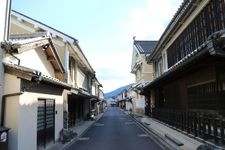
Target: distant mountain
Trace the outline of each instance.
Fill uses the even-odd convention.
[[[126,89],[130,86],[132,85],[130,84],[128,85],[126,85],[118,88],[110,92],[106,93],[105,94],[105,99],[108,99],[113,97],[117,95],[121,92]]]

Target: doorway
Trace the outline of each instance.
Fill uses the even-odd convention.
[[[38,150],[43,149],[45,149],[48,144],[54,143],[55,133],[55,100],[49,99],[38,99],[37,117],[37,148]]]

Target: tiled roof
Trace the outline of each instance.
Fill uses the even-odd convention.
[[[39,33],[34,33],[18,34],[14,34],[10,35],[10,40],[6,42],[3,42],[2,45],[5,50],[10,53],[21,53],[34,48],[39,47],[43,47],[46,52],[47,57],[52,58],[54,58],[50,61],[52,65],[57,72],[61,72],[61,73],[65,72],[65,70],[64,66],[63,66],[59,56],[54,45],[52,41],[52,38],[49,32],[37,32]],[[47,46],[46,48],[44,47]],[[50,47],[52,48],[49,48]]]
[[[177,11],[174,15],[172,19],[164,31],[159,40],[154,50],[151,55],[150,55],[148,59],[151,60],[160,48],[168,42],[173,36],[176,31],[175,29],[179,28],[183,23],[183,22],[185,19],[185,17],[187,17],[191,14],[186,12],[192,12],[193,10],[196,6],[196,4],[194,4],[196,0],[183,0],[183,1]]]
[[[94,74],[95,72],[88,60],[84,54],[78,43],[78,40],[71,36],[60,31],[45,24],[32,18],[25,15],[21,13],[14,10],[12,10],[11,13],[11,15],[16,17],[16,18],[27,22],[33,25],[35,29],[36,28],[40,28],[42,30],[47,31],[51,33],[53,37],[55,36],[59,37],[63,39],[63,42],[68,42],[70,43],[72,47],[77,47],[79,49],[78,54],[80,58],[84,58],[85,62],[82,64],[87,65],[88,69],[90,69],[91,73],[93,73]]]
[[[210,42],[208,41],[205,42],[192,52],[191,53],[187,55],[182,59],[172,66],[160,76],[156,78],[151,82],[148,82],[150,83],[144,85],[142,89],[145,89],[154,85],[160,81],[164,78],[182,68],[184,68],[185,65],[187,65],[195,59],[200,56],[206,53],[208,53],[207,44]]]
[[[138,82],[132,85],[132,88],[135,89],[140,89],[144,87],[150,83],[152,81],[141,81],[139,82]]]
[[[136,41],[135,39],[134,44],[138,50],[141,54],[151,54],[154,49],[156,44],[157,44],[157,41]]]
[[[24,44],[28,44],[33,42],[36,41],[50,38],[51,37],[50,33],[46,32],[38,32],[36,33],[20,34],[11,34],[10,37],[9,41],[13,44],[15,44],[19,43],[20,45]]]
[[[207,53],[213,56],[225,57],[224,47],[225,43],[225,30],[223,29],[216,32],[215,32],[208,37],[208,39],[197,48],[190,53],[188,54],[171,67],[161,75],[153,80],[153,81],[144,86],[143,89],[150,87],[159,82],[159,81],[181,69],[188,65],[195,60],[200,57]]]
[[[65,88],[66,89],[71,89],[71,85],[70,85],[55,78],[48,76],[47,76],[43,74],[41,74],[41,80],[46,82],[60,86]]]
[[[10,40],[13,39],[23,38],[27,38],[42,37],[47,37],[51,36],[51,33],[49,32],[34,32],[30,33],[18,33],[10,34]]]
[[[48,43],[49,38],[51,38],[51,35],[49,33],[45,32],[39,32],[41,33],[37,33],[21,34],[12,34],[10,35],[9,44],[11,44],[13,49],[16,49],[21,47],[21,45],[24,45],[33,43],[33,45],[41,45],[48,44],[46,43],[41,42],[41,44],[35,44],[37,43],[44,40],[47,40]]]
[[[56,85],[58,87],[62,87],[66,89],[70,89],[71,87],[72,86],[68,84],[57,79],[53,77],[42,74],[40,71],[29,68],[15,64],[4,62],[3,61],[4,68],[5,66],[6,72],[7,72],[11,74],[12,74],[16,75],[18,71],[20,73],[26,74],[26,76],[30,76],[31,79],[34,79],[34,81],[47,82],[45,83]],[[20,78],[23,78],[23,75],[22,74],[18,74]],[[7,70],[9,70],[11,71],[7,71]],[[25,79],[27,79],[26,77]]]
[[[22,66],[17,65],[12,63],[4,62],[3,61],[3,65],[7,68],[9,68],[24,72],[31,74],[36,74],[38,71],[34,69],[29,68]]]

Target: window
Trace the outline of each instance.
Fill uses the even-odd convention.
[[[162,61],[162,57],[160,57],[154,64],[155,77],[156,77],[160,76],[163,72],[163,66]]]
[[[167,69],[167,60],[166,51],[162,53],[162,57],[163,67],[163,71],[164,73]]]
[[[186,28],[173,43],[168,49],[167,52],[168,63],[168,67],[172,67],[175,64],[180,60],[200,46],[203,42],[207,40],[208,36],[215,32],[224,28],[225,28],[225,19],[224,21],[225,16],[224,13],[225,3],[224,1],[216,0],[211,0],[205,7]]]

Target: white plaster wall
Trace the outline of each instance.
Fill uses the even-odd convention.
[[[126,110],[128,110],[132,109],[132,103],[130,102],[126,102]]]
[[[136,105],[137,101],[136,103],[137,99],[137,95],[136,92],[132,98],[132,111],[136,112],[136,107],[137,103]]]
[[[21,61],[21,66],[23,66],[34,69],[40,71],[44,74],[50,76],[55,77],[54,69],[53,68],[51,64],[47,59],[47,57],[42,49],[38,48],[39,49],[33,49],[22,53],[17,55],[17,56]]]
[[[58,96],[56,97],[55,98],[55,109],[57,112],[57,114],[55,116],[55,141],[57,141],[60,137],[60,132],[63,128],[63,98],[62,96]]]
[[[38,98],[54,99],[55,101],[55,111],[56,109],[57,113],[55,116],[55,140],[59,140],[59,134],[61,130],[63,127],[63,96],[52,95],[35,93],[25,92],[21,95],[17,96],[8,97],[6,101],[5,124],[5,126],[10,128],[9,133],[9,150],[34,150],[36,149],[37,125],[37,110]],[[5,73],[4,79],[6,84],[5,85],[4,90],[4,94],[9,94],[16,93],[20,92],[20,79],[12,75]]]
[[[145,100],[143,99],[139,99],[137,100],[136,101],[136,108],[144,108],[145,106]]]
[[[26,150],[31,149],[35,150],[36,149],[36,145],[37,127],[37,100],[35,96],[33,96],[33,94],[25,92],[23,95],[21,95],[19,103],[19,112],[20,116],[19,117],[18,136],[18,150]]]
[[[55,101],[55,111],[57,111],[57,114],[55,114],[55,140],[58,140],[60,135],[60,131],[62,130],[63,126],[63,96],[50,95],[46,94],[42,94],[26,92],[21,96],[19,103],[20,107],[19,112],[20,113],[19,124],[18,133],[19,131],[18,140],[18,150],[31,150],[29,149],[35,150],[37,145],[36,140],[37,142],[37,114],[38,98],[54,99]]]
[[[18,148],[18,131],[19,113],[19,96],[13,96],[15,97],[11,97],[7,98],[5,110],[5,121],[4,125],[10,129],[8,133],[8,142],[9,150],[17,150]]]
[[[20,79],[19,79],[15,76],[5,73],[4,76],[4,94],[8,94],[21,92],[20,91]]]
[[[21,95],[19,100],[19,96],[16,96],[7,98],[6,105],[5,126],[9,127],[10,128],[9,133],[9,150],[34,150],[36,149],[37,133],[37,110],[38,98],[44,98],[55,99],[55,111],[56,109],[57,113],[55,116],[55,140],[59,140],[59,134],[61,130],[63,127],[63,97],[61,96],[50,95],[34,93],[25,92],[25,93]]]
[[[18,106],[19,100],[19,96],[14,96],[6,98],[5,113],[5,119],[4,126],[5,126],[11,129],[9,130],[8,135],[9,133],[8,138],[9,150],[16,150],[18,145],[18,129],[19,111],[19,104]],[[7,94],[17,93],[20,92],[20,79],[19,79],[16,77],[6,73],[4,75],[4,95]]]

